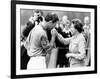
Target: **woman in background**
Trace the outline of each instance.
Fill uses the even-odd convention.
[[[67,16],[63,16],[62,21],[63,27],[64,25],[63,32],[68,33],[70,29],[70,21],[69,21]]]
[[[69,49],[68,50],[69,46],[70,45],[65,45],[58,40],[58,38],[56,38],[55,43],[56,41],[56,45],[58,49],[57,63],[57,67],[63,68],[64,67],[69,67],[69,63],[68,58],[66,58],[65,54],[68,53]],[[69,22],[67,14],[66,16],[65,14],[62,18],[61,22],[57,25],[56,29],[58,33],[59,33],[65,38],[70,38],[72,35],[70,31],[69,30],[69,26],[70,22]]]

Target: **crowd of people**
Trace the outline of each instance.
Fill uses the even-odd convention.
[[[84,19],[84,26],[81,20],[77,18],[71,20],[71,21],[69,20],[67,15],[64,15],[60,21],[59,18],[57,14],[52,12],[53,13],[47,13],[46,16],[43,16],[43,12],[40,10],[34,10],[34,11],[33,15],[29,18],[29,20],[26,24],[26,26],[22,32],[21,37],[21,69],[38,69],[55,68],[60,68],[71,67],[75,67],[90,66],[91,62],[90,64],[91,59],[90,52],[90,20],[89,16],[85,16]]]

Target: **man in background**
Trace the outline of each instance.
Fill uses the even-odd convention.
[[[90,39],[91,35],[90,31],[91,33],[90,24],[90,17],[89,16],[85,16],[84,19],[84,24],[83,28],[84,30],[83,34],[85,38],[86,42],[86,56],[87,56],[85,60],[86,61],[86,65],[89,66],[90,66],[91,62],[91,58],[90,47]]]

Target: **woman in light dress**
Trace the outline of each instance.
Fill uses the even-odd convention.
[[[85,39],[82,33],[83,29],[83,26],[80,20],[78,19],[73,19],[72,22],[71,27],[71,31],[73,35],[71,38],[65,38],[60,34],[56,31],[55,31],[59,40],[64,44],[66,45],[69,44],[69,53],[66,54],[66,57],[69,58],[70,66],[71,67],[76,67],[87,66],[85,64],[86,60],[85,62],[86,55],[86,51],[85,48],[86,44],[85,46],[86,42]]]

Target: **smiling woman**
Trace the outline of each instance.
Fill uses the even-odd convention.
[[[96,23],[96,13],[96,6],[92,5],[84,5],[70,4],[50,3],[39,2],[19,1],[12,1],[12,31],[12,53],[11,51],[12,57],[12,66],[11,64],[12,72],[12,78],[32,77],[49,76],[59,75],[82,74],[95,73],[96,71],[96,47],[95,49],[96,43]],[[88,16],[90,20],[90,24],[88,25],[91,25],[89,29],[90,30],[89,35],[90,35],[89,39],[84,35],[86,35],[84,30],[82,28],[84,24],[85,26],[84,19],[87,15]],[[88,54],[88,51],[90,55],[87,57],[89,58],[89,62],[87,62],[87,65],[83,63],[88,60],[84,60]],[[86,43],[88,46],[84,47]],[[67,30],[67,26],[69,27]]]

